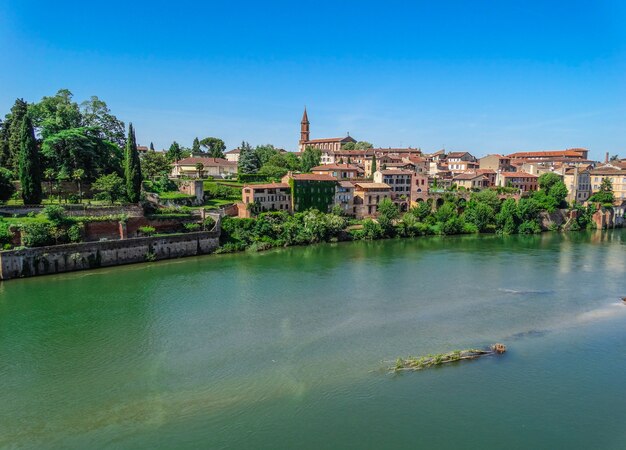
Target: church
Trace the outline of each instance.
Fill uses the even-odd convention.
[[[341,150],[342,145],[350,142],[355,143],[357,141],[350,136],[335,138],[310,139],[310,123],[308,119],[307,112],[305,107],[301,123],[301,134],[299,144],[299,151],[302,152],[308,146],[314,147],[326,151],[337,151]]]

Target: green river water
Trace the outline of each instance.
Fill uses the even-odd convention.
[[[397,448],[480,449],[626,449],[626,307],[618,299],[626,294],[626,231],[502,237],[473,236],[330,244],[249,254],[217,255],[20,280],[0,283],[0,448],[108,448],[393,449]],[[505,355],[399,375],[385,373],[383,360],[487,345],[502,341],[510,349]]]

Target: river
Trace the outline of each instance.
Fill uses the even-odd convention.
[[[209,256],[4,282],[0,283],[0,448],[200,448],[309,449],[336,448],[624,449],[626,441],[626,309],[618,298],[626,295],[626,231],[532,235],[528,236],[465,236],[332,244],[250,253]],[[510,350],[505,354],[402,375],[386,374],[384,360],[486,345],[503,341]]]

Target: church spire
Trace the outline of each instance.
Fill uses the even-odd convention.
[[[307,114],[306,106],[305,105],[304,111],[301,122],[301,133],[300,144],[302,144],[310,140],[310,135],[309,122]]]

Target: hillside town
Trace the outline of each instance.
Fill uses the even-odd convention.
[[[118,120],[97,96],[78,105],[69,90],[62,90],[31,105],[19,98],[0,126],[0,248],[0,279],[4,279],[217,252],[228,252],[346,240],[369,240],[416,236],[491,233],[506,235],[623,227],[626,205],[626,160],[607,152],[603,162],[591,160],[587,148],[532,151],[508,151],[480,156],[480,151],[426,151],[416,147],[387,147],[351,137],[313,138],[307,108],[301,117],[299,138],[291,151],[268,144],[253,146],[245,141],[229,152],[223,140],[216,137],[195,138],[190,148],[173,142],[169,149],[157,151],[152,143],[138,146],[133,125]]]
[[[378,205],[385,199],[393,201],[402,212],[417,204],[431,199],[438,200],[444,192],[470,193],[485,189],[494,189],[518,198],[538,190],[538,178],[545,173],[553,173],[561,178],[567,188],[567,201],[583,204],[595,193],[600,191],[603,178],[611,181],[615,206],[621,209],[626,202],[626,160],[607,154],[603,162],[588,159],[589,149],[571,148],[558,150],[518,151],[478,156],[468,151],[447,151],[443,149],[430,153],[418,148],[376,147],[366,142],[362,145],[352,136],[312,139],[308,114],[305,108],[300,125],[300,138],[295,156],[300,157],[307,151],[317,155],[317,164],[304,173],[289,171],[278,180],[265,176],[265,182],[250,183],[243,185],[241,201],[228,211],[240,217],[250,217],[260,212],[271,211],[299,212],[313,204],[323,212],[338,206],[345,215],[359,218],[376,217]],[[198,154],[173,162],[171,174],[172,178],[237,179],[241,148],[236,148],[225,153],[224,158],[208,157]],[[288,153],[280,148],[279,153]]]

